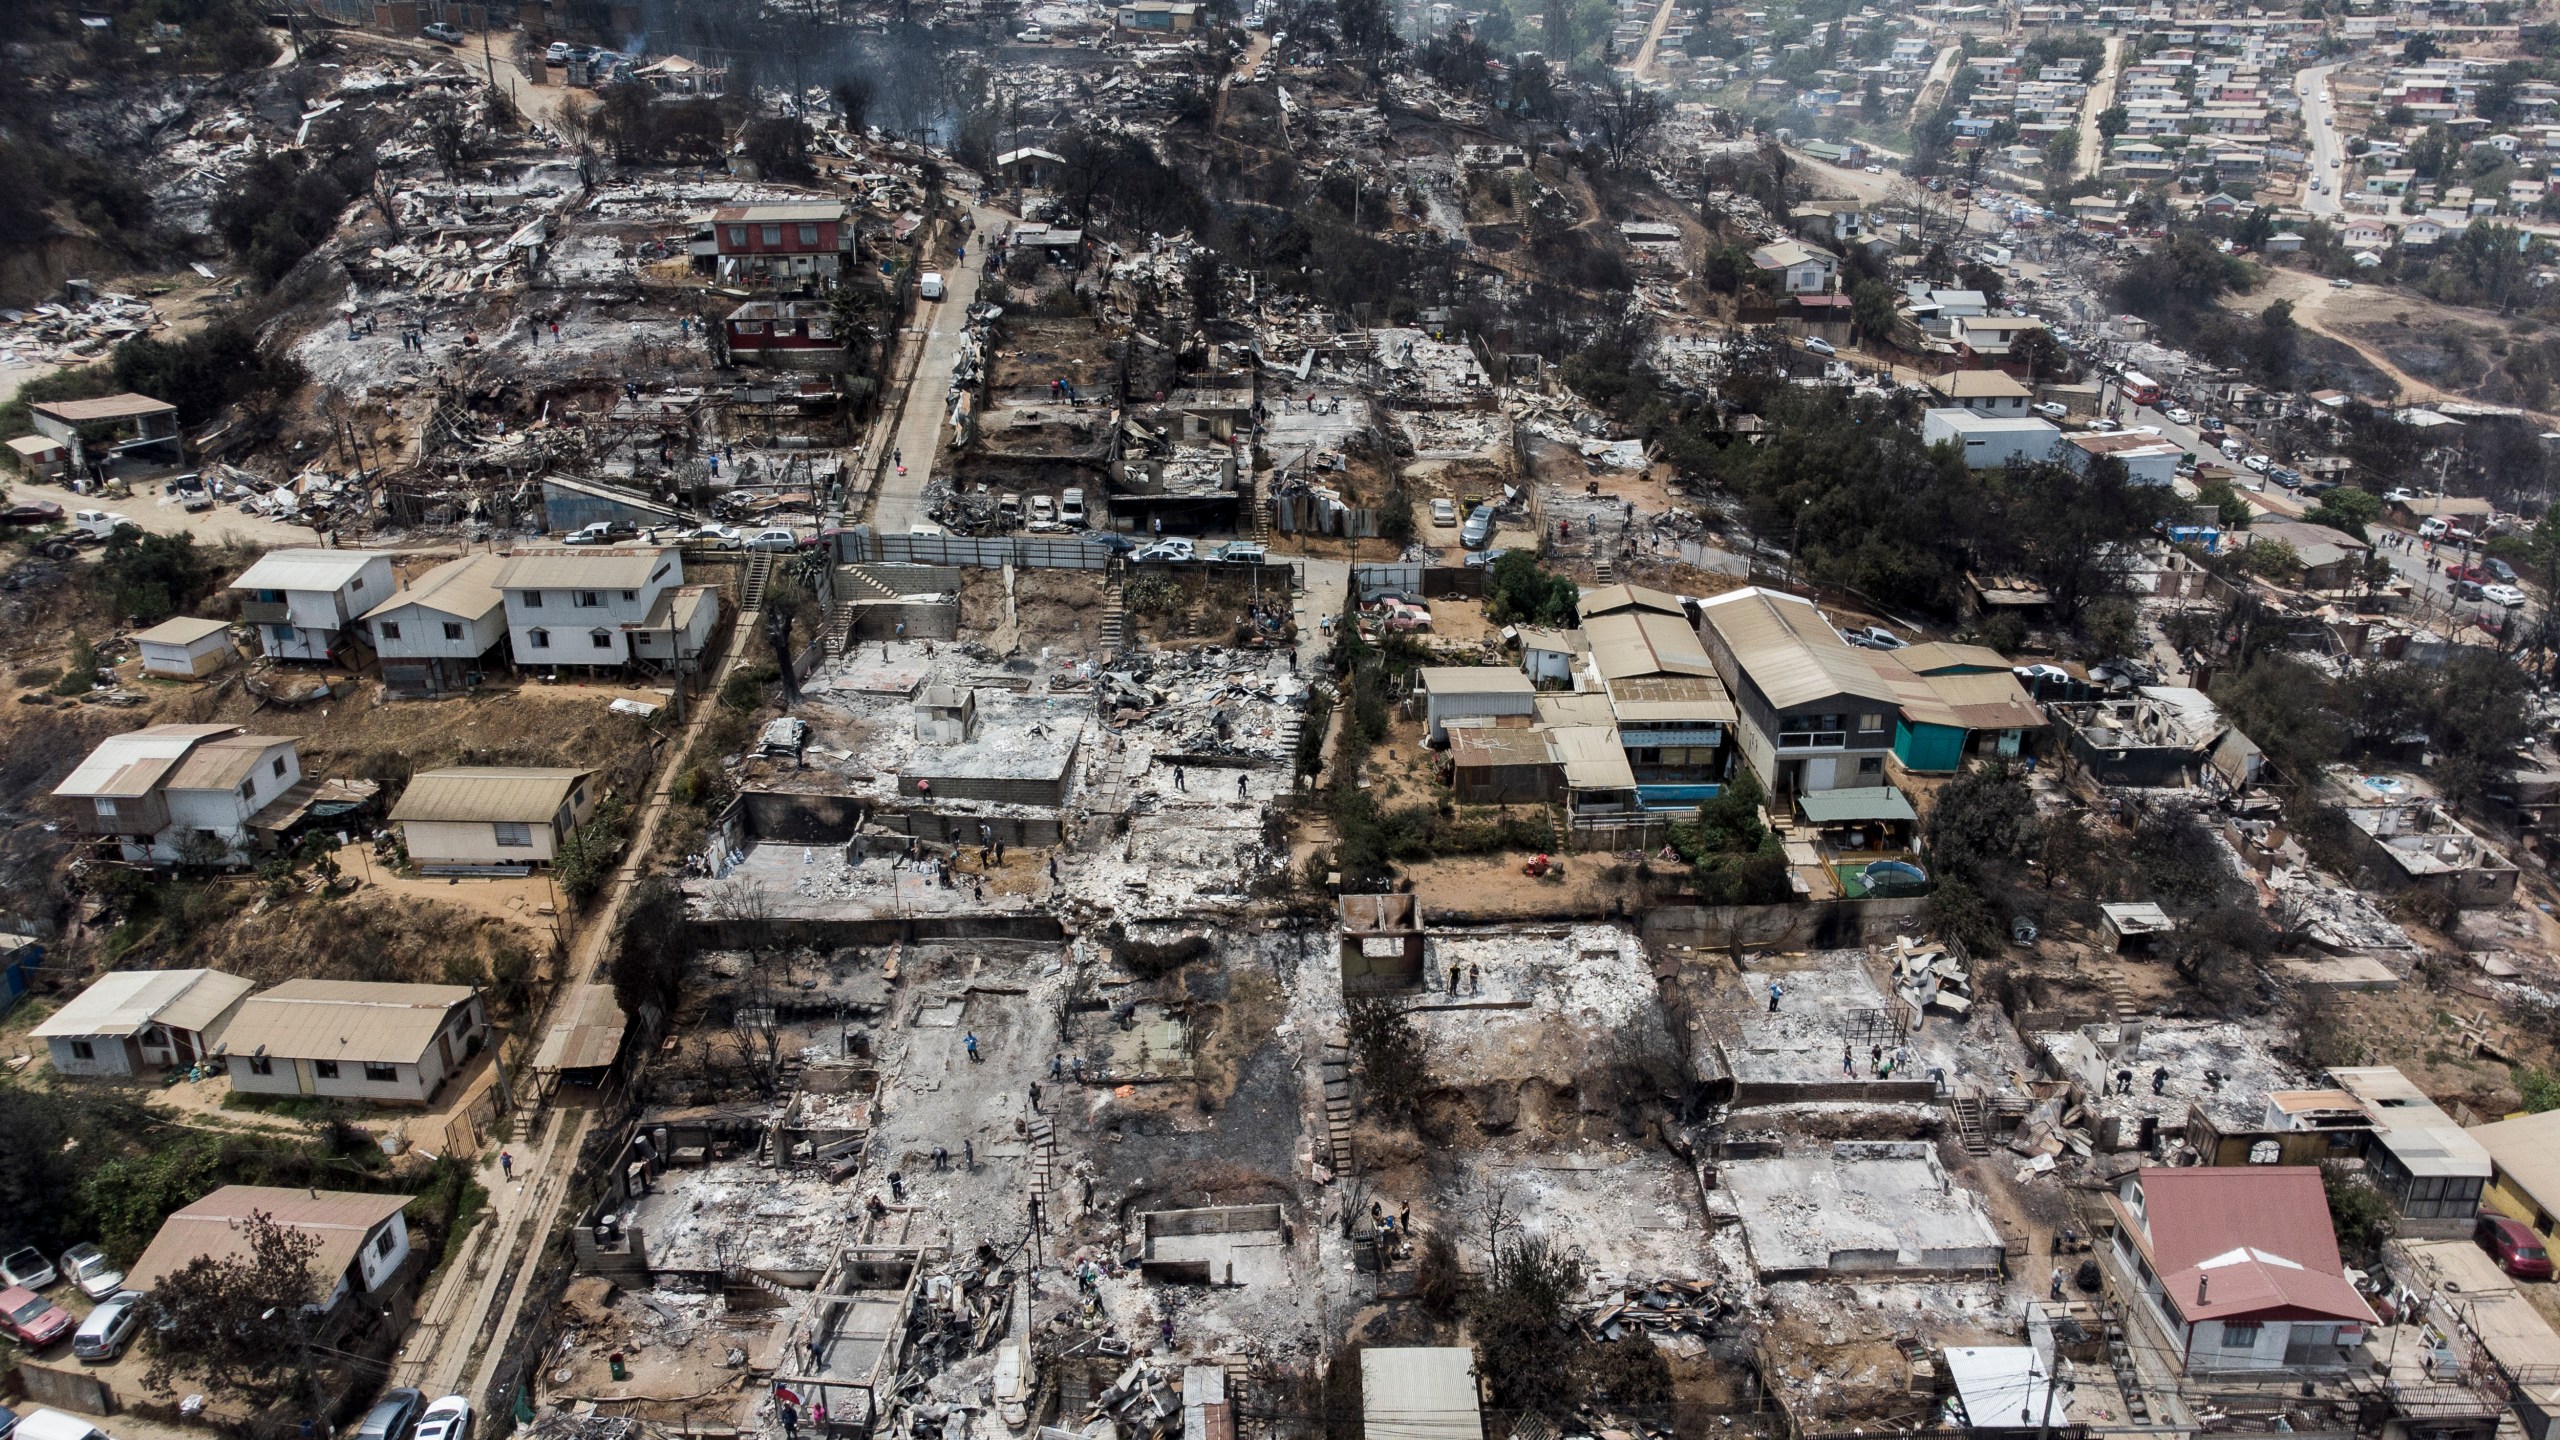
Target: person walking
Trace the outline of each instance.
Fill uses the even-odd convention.
[[[1447,993],[1453,996],[1457,994],[1461,972],[1461,967],[1454,962],[1450,967],[1449,971]]]
[[[1779,1013],[1783,987],[1779,982],[1773,981],[1768,985],[1768,1013],[1773,1014]]]
[[[512,1156],[510,1152],[502,1150],[499,1158],[504,1176],[508,1181],[512,1182]]]
[[[964,1046],[968,1059],[972,1063],[982,1063],[978,1038],[973,1031],[964,1036]]]
[[[1187,792],[1187,784],[1184,768],[1177,764],[1173,769],[1173,774],[1175,789],[1180,792]]]
[[[894,1203],[904,1204],[906,1198],[902,1172],[893,1171],[889,1174],[888,1179]]]
[[[796,1407],[786,1400],[778,1405],[778,1417],[787,1437],[796,1440],[798,1432],[799,1417]]]
[[[1036,1082],[1031,1082],[1028,1087],[1028,1094],[1031,1109],[1037,1113],[1041,1108],[1041,1086]]]
[[[1239,774],[1237,781],[1237,792],[1239,800],[1248,799],[1248,792],[1247,777],[1243,774]]]

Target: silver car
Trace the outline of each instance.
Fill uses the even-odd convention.
[[[143,1297],[138,1291],[118,1291],[98,1305],[80,1326],[73,1337],[73,1355],[82,1362],[101,1363],[115,1360],[130,1343],[140,1322]]]
[[[123,1288],[124,1275],[95,1244],[83,1242],[66,1251],[60,1258],[60,1271],[93,1300],[104,1300]]]

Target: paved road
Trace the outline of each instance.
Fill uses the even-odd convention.
[[[2309,67],[2297,72],[2295,83],[2312,158],[2309,179],[2320,181],[2323,187],[2319,193],[2306,192],[2300,199],[2304,209],[2315,216],[2338,216],[2344,212],[2339,196],[2343,180],[2343,143],[2334,125],[2335,111],[2329,80],[2338,63]]]
[[[929,328],[917,365],[901,399],[894,444],[904,459],[905,474],[893,462],[884,469],[870,521],[880,534],[906,533],[923,515],[920,499],[949,434],[946,421],[949,390],[965,329],[968,298],[976,294],[988,249],[983,242],[1011,222],[1004,212],[983,206],[975,208],[976,230],[968,237],[966,258],[943,269],[949,289],[944,301],[918,301],[920,317]]]
[[[2102,66],[2085,99],[2079,121],[2079,138],[2075,175],[2086,176],[2097,174],[2101,166],[2105,141],[2098,127],[2098,117],[2113,104],[2122,67],[2123,39],[2119,37],[2106,40]]]

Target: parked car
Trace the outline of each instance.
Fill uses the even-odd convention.
[[[1131,559],[1141,562],[1187,562],[1196,558],[1196,545],[1189,538],[1175,537],[1161,539],[1134,554]]]
[[[2069,412],[2066,406],[2056,402],[2039,402],[2030,407],[2033,413],[2052,422],[2059,423],[2068,417]]]
[[[2553,1262],[2540,1236],[2524,1223],[2502,1215],[2480,1214],[2475,1221],[2474,1240],[2509,1274],[2521,1279],[2550,1280],[2555,1275]]]
[[[33,1247],[23,1247],[0,1258],[0,1287],[22,1287],[32,1291],[40,1291],[58,1282],[60,1275],[55,1266]]]
[[[946,291],[945,280],[940,271],[924,271],[919,278],[918,295],[926,301],[939,301],[945,297]]]
[[[566,42],[553,42],[545,51],[545,60],[548,65],[563,66],[569,62],[572,54],[572,47]]]
[[[2218,417],[2208,415],[2202,418],[2198,426],[2204,433],[2217,435],[2223,432],[2225,425]]]
[[[15,1440],[108,1440],[107,1435],[89,1420],[45,1407],[37,1407],[25,1415],[15,1429]],[[10,1434],[6,1428],[0,1428],[0,1435]]]
[[[757,530],[746,536],[743,548],[750,550],[789,552],[797,550],[798,538],[794,531],[786,527],[772,527]]]
[[[1031,527],[1037,529],[1058,525],[1058,511],[1056,502],[1050,495],[1036,494],[1028,497],[1028,517]]]
[[[131,1341],[141,1320],[143,1297],[138,1291],[120,1291],[101,1302],[79,1326],[73,1337],[73,1354],[79,1361],[99,1363],[115,1360]]]
[[[0,1440],[12,1440],[18,1430],[20,1417],[15,1411],[4,1405],[0,1405]]]
[[[2501,583],[2513,585],[2518,583],[2518,574],[2508,562],[2494,557],[2484,558],[2480,563],[2489,573],[2489,577]]]
[[[458,45],[464,40],[463,32],[456,26],[443,22],[431,22],[422,27],[422,33],[429,38],[448,45]]]
[[[1239,541],[1220,546],[1213,554],[1213,558],[1224,563],[1243,563],[1260,564],[1267,563],[1268,555],[1265,547],[1257,543]]]
[[[2476,582],[2464,580],[2451,582],[2451,591],[2455,599],[2463,601],[2475,601],[2487,599],[2484,588]]]
[[[2331,282],[2332,288],[2344,290],[2353,288],[2353,281],[2346,277],[2336,277]]]
[[[1096,531],[1087,533],[1084,538],[1087,543],[1098,545],[1119,554],[1131,554],[1142,548],[1137,541],[1126,535],[1108,531]]]
[[[2266,473],[2280,486],[2287,489],[2300,489],[2303,482],[2299,471],[2286,467],[2273,467]]]
[[[406,1440],[424,1405],[424,1397],[418,1389],[401,1387],[389,1391],[365,1416],[353,1433],[352,1440]]]
[[[122,513],[88,509],[73,511],[72,522],[73,528],[99,540],[108,539],[121,530],[141,531],[139,523]]]
[[[66,513],[60,505],[53,502],[40,500],[20,500],[0,508],[0,524],[17,525],[40,525],[58,523],[65,519]]]
[[[2181,406],[2170,406],[2162,412],[2169,421],[2181,425],[2189,425],[2193,423],[2193,414]]]
[[[1453,526],[1458,523],[1458,515],[1454,501],[1446,497],[1434,497],[1429,504],[1432,524],[1439,527]]]
[[[102,1300],[117,1293],[122,1288],[124,1275],[95,1244],[83,1242],[70,1248],[60,1257],[59,1270],[93,1300]]]
[[[2449,580],[2460,581],[2486,582],[2491,578],[2483,566],[2476,564],[2455,563],[2447,566],[2444,572]]]
[[[2245,468],[2260,474],[2267,474],[2273,467],[2273,462],[2270,456],[2263,453],[2249,454],[2242,462]]]
[[[1853,646],[1873,650],[1891,651],[1906,648],[1908,643],[1884,628],[1877,626],[1866,626],[1843,631],[1841,637]]]
[[[21,1285],[0,1290],[0,1328],[33,1350],[51,1345],[69,1332],[73,1323],[69,1313]]]
[[[1058,518],[1061,523],[1073,527],[1082,527],[1087,521],[1085,502],[1085,493],[1082,487],[1068,487],[1062,493],[1058,507]]]
[[[1809,352],[1828,357],[1837,355],[1837,348],[1829,342],[1818,337],[1812,337],[1804,340],[1804,349]]]
[[[675,536],[676,542],[681,545],[727,550],[740,549],[745,543],[745,533],[737,527],[717,524],[705,524]]]
[[[2527,597],[2523,591],[2515,586],[2499,583],[2488,583],[2481,586],[2483,598],[2508,609],[2520,608],[2527,603]]]
[[[414,1430],[412,1440],[470,1440],[474,1418],[470,1402],[462,1395],[454,1394],[443,1397],[429,1404],[422,1413]]]
[[[1469,515],[1462,529],[1460,538],[1463,546],[1470,549],[1480,548],[1488,543],[1495,530],[1495,514],[1493,504],[1487,502],[1476,507]]]

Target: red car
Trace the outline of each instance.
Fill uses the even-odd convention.
[[[2474,1239],[2507,1273],[2520,1279],[2549,1280],[2555,1275],[2553,1262],[2540,1236],[2522,1222],[2500,1215],[2482,1214],[2476,1220]]]
[[[32,1349],[43,1349],[66,1335],[72,1327],[72,1319],[65,1310],[24,1287],[13,1287],[0,1292],[0,1325]]]
[[[2458,564],[2447,566],[2444,573],[2452,580],[2485,583],[2491,581],[2493,577],[2485,567],[2479,564]]]

